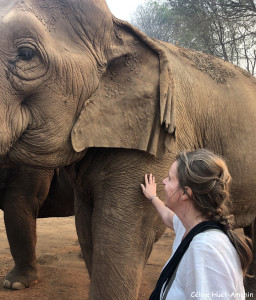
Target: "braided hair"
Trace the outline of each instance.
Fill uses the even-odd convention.
[[[199,150],[188,152],[182,152],[177,158],[178,165],[177,172],[180,187],[186,192],[186,187],[190,188],[192,192],[191,199],[196,209],[205,217],[210,220],[219,222],[224,225],[226,233],[236,250],[240,259],[244,276],[252,260],[251,240],[243,235],[241,237],[231,229],[231,226],[229,222],[230,216],[231,202],[229,190],[230,189],[231,177],[226,164],[224,160],[219,156],[206,149],[197,149]]]

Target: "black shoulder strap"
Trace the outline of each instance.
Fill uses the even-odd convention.
[[[188,248],[190,244],[190,243],[194,237],[195,236],[200,233],[210,229],[218,229],[224,232],[225,234],[225,227],[221,224],[217,222],[213,221],[205,221],[200,223],[190,230],[190,231],[187,235],[183,240],[179,246],[171,259],[162,271],[159,278],[155,288],[150,297],[149,300],[159,300],[162,287],[165,283],[165,287],[167,286],[181,259]]]
[[[179,266],[179,264],[178,264],[174,272],[169,280],[168,284],[167,282],[166,284],[163,291],[162,298],[161,300],[165,300],[171,287],[174,280],[176,276],[177,270]]]

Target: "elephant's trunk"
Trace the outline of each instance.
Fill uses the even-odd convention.
[[[28,114],[21,104],[18,104],[12,107],[11,103],[4,105],[1,99],[0,106],[0,160],[0,164],[4,164],[4,159],[10,150],[17,141],[22,135],[27,128],[29,123],[29,119]]]
[[[7,153],[10,148],[11,142],[10,136],[9,129],[5,123],[1,121],[0,136],[0,157],[4,157]]]

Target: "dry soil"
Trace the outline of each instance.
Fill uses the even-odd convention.
[[[4,277],[13,266],[13,261],[10,252],[6,236],[2,212],[0,209],[0,300],[83,300],[87,300],[90,281],[84,262],[80,254],[80,248],[77,239],[74,222],[74,217],[38,219],[37,226],[37,233],[38,237],[37,248],[37,257],[40,274],[40,279],[37,285],[30,288],[18,291],[11,291],[2,287]],[[170,230],[167,230],[160,240],[156,243],[151,255],[144,270],[139,296],[138,300],[147,300],[154,287],[163,266],[171,254],[173,234]]]

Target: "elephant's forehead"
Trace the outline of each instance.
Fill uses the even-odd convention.
[[[10,0],[7,4],[7,0],[0,0],[0,2],[4,2],[0,9],[0,15],[3,19],[4,22],[8,22],[8,20],[13,19],[17,14],[28,13],[32,14],[39,19],[39,21],[46,24],[53,25],[59,17],[64,15],[64,10],[62,9],[62,5],[53,5],[53,1],[49,0],[43,1],[39,0],[35,1],[25,0]]]
[[[18,14],[28,13],[32,14],[39,20],[41,24],[51,32],[65,31],[66,27],[72,24],[71,27],[77,27],[80,23],[82,30],[89,30],[94,27],[98,30],[102,29],[102,21],[103,19],[106,26],[106,20],[108,20],[108,28],[112,23],[112,15],[107,6],[105,0],[60,0],[0,0],[0,16],[3,21],[8,21],[8,19],[12,18]]]
[[[106,14],[111,15],[111,13],[105,1],[106,0],[60,0],[0,0],[0,16],[3,17],[7,14],[14,8],[20,11],[27,11],[31,12],[35,14],[41,13],[47,15],[51,17],[55,20],[59,17],[64,15],[66,16],[71,14],[80,15],[81,17],[90,18],[94,18],[96,12],[98,18],[106,17]]]
[[[66,34],[66,29],[69,23],[66,20],[66,15],[67,15],[61,7],[57,5],[50,5],[53,1],[42,1],[38,0],[34,1],[26,0],[21,1],[13,0],[9,0],[11,1],[10,5],[6,6],[5,8],[0,10],[1,20],[4,26],[7,26],[8,30],[15,33],[15,38],[24,37],[29,37],[32,32],[35,39],[39,38],[38,34],[45,32],[53,36],[60,35],[60,32],[62,36]]]

